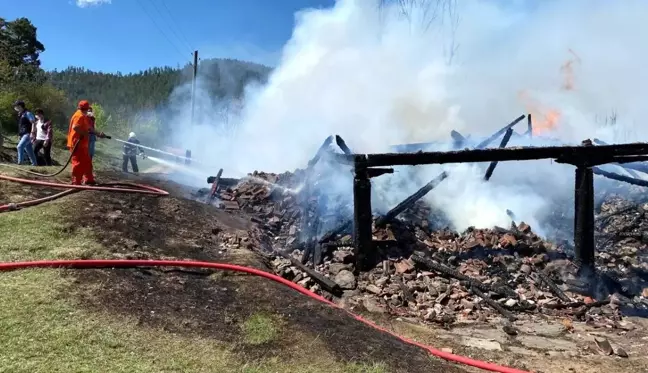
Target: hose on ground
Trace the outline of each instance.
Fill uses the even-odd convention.
[[[12,203],[0,205],[0,212],[12,211],[22,207],[28,207],[37,205],[57,199],[70,194],[84,190],[102,191],[124,193],[131,193],[144,194],[158,196],[166,196],[170,195],[167,191],[147,185],[131,183],[117,182],[107,183],[95,186],[85,185],[74,185],[43,181],[18,178],[0,174],[0,180],[4,180],[26,184],[45,186],[67,190],[57,194],[34,200],[17,203]]]
[[[168,260],[51,260],[49,261],[12,262],[0,263],[0,271],[8,271],[31,268],[73,268],[78,269],[103,268],[164,267],[201,268],[242,272],[267,279],[288,287],[304,295],[333,307],[344,311],[357,320],[375,329],[392,336],[407,344],[415,346],[424,350],[430,354],[445,360],[474,367],[493,372],[508,373],[530,373],[525,371],[498,365],[442,351],[426,345],[398,335],[369,321],[306,289],[279,276],[253,268],[230,264],[209,262]]]

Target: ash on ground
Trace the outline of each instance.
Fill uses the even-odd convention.
[[[592,327],[623,329],[623,316],[648,315],[648,247],[648,204],[639,197],[628,200],[612,193],[600,200],[596,215],[597,241],[596,264],[594,269],[583,268],[571,258],[572,249],[568,241],[551,242],[540,237],[526,223],[512,221],[511,226],[488,229],[470,229],[460,232],[433,227],[430,220],[441,219],[433,208],[420,201],[384,227],[372,227],[378,261],[374,268],[367,271],[356,271],[350,220],[339,219],[341,214],[327,214],[314,206],[321,205],[321,195],[316,187],[304,188],[304,171],[279,175],[256,172],[236,185],[219,190],[215,204],[227,210],[241,210],[250,214],[256,223],[253,246],[269,259],[275,271],[283,277],[352,309],[373,313],[386,314],[447,326],[460,323],[490,322],[502,318],[509,321],[553,317],[561,319],[567,331],[572,321],[585,321]],[[340,201],[339,211],[351,212],[348,201]],[[327,283],[334,283],[340,292],[324,291]],[[327,200],[327,206],[336,205]]]

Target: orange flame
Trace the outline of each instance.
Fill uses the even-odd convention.
[[[548,108],[544,107],[530,96],[527,91],[521,91],[518,96],[525,106],[528,113],[531,114],[532,132],[535,135],[546,133],[556,129],[561,117],[561,112],[556,109]],[[574,64],[580,64],[581,60],[579,56],[571,49],[567,51],[573,56],[561,66],[560,70],[563,75],[563,83],[561,88],[566,91],[570,91],[574,90],[575,83],[574,74]]]
[[[528,92],[523,91],[518,94],[520,99],[524,104],[527,112],[531,114],[532,128],[532,135],[538,135],[552,131],[556,128],[561,117],[560,111],[556,109],[545,108],[538,102],[529,96]]]

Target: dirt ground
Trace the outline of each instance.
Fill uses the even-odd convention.
[[[385,362],[391,372],[476,371],[429,357],[425,352],[357,322],[343,312],[318,303],[272,282],[246,275],[225,272],[166,270],[152,269],[69,270],[65,273],[74,280],[75,286],[62,292],[60,297],[72,297],[89,310],[137,318],[140,324],[163,329],[171,333],[194,335],[234,344],[240,352],[254,358],[272,356],[315,340],[324,344],[340,361]],[[119,173],[99,173],[100,182],[130,179],[163,188],[173,195],[162,198],[127,194],[83,192],[65,197],[70,203],[62,218],[69,222],[69,232],[84,226],[117,258],[193,259],[241,264],[269,270],[262,258],[247,248],[246,236],[252,224],[248,216],[223,211],[189,199],[191,191],[163,179],[162,169],[149,174],[138,177]],[[420,325],[411,320],[381,317],[375,320],[403,335],[461,354],[536,372],[648,372],[648,321],[641,319],[627,319],[619,329],[602,329],[590,324],[574,324],[572,332],[567,332],[559,320],[515,323],[519,335],[511,336],[503,332],[500,323],[464,325],[447,330]],[[283,325],[279,341],[255,346],[237,343],[240,339],[239,321],[260,312],[278,315]],[[1,182],[0,202],[25,200],[43,196],[55,191]],[[615,349],[621,347],[630,357],[603,356],[596,349],[594,337],[606,337]],[[65,172],[60,181],[67,181]]]
[[[429,357],[425,352],[357,322],[343,312],[321,304],[284,287],[262,279],[242,274],[202,271],[163,270],[151,269],[66,270],[66,275],[73,279],[75,286],[61,292],[60,297],[72,297],[89,311],[113,313],[118,316],[135,317],[141,325],[160,328],[173,334],[184,334],[230,343],[240,352],[253,359],[276,355],[284,351],[298,351],[297,345],[317,341],[341,361],[378,362],[385,363],[390,372],[466,371],[459,366]],[[60,218],[70,224],[63,230],[72,234],[77,230],[90,231],[115,258],[190,259],[241,264],[268,270],[262,258],[246,248],[245,238],[251,226],[250,218],[224,212],[210,206],[186,199],[187,191],[173,183],[167,182],[148,174],[145,182],[171,192],[172,196],[162,198],[128,194],[81,192],[65,197],[69,205]],[[277,316],[282,322],[280,338],[267,344],[253,345],[236,342],[241,340],[240,322],[259,312]],[[43,196],[43,189],[2,182],[0,202],[9,194],[12,202]],[[128,179],[143,182],[141,177],[116,173],[99,173],[98,180],[104,182]],[[241,245],[231,245],[239,237]]]

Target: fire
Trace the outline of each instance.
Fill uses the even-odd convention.
[[[524,91],[519,93],[520,100],[524,103],[526,111],[531,114],[532,128],[532,135],[538,135],[549,132],[557,128],[561,115],[560,111],[556,109],[546,108],[544,107],[538,102],[529,96],[528,92]]]
[[[527,112],[531,114],[532,128],[533,135],[537,135],[549,132],[556,129],[561,118],[561,113],[558,109],[545,107],[529,95],[527,91],[523,91],[519,93],[519,97],[525,106]],[[575,83],[574,74],[574,64],[580,64],[581,60],[579,56],[571,49],[567,51],[573,56],[565,62],[560,69],[563,75],[563,83],[561,88],[566,91],[570,91],[574,90]]]

